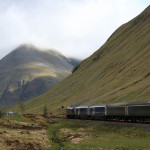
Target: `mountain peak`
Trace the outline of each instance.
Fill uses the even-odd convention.
[[[39,49],[33,45],[31,44],[22,44],[16,48],[15,49],[14,51],[18,50],[16,51],[20,50],[18,51],[28,51],[31,50],[29,51],[34,50],[38,51],[37,50],[39,51],[41,49]]]
[[[48,51],[36,48],[34,45],[30,44],[23,44],[18,47],[6,56],[0,61],[0,80],[1,78],[0,87],[0,108],[12,105],[13,104],[19,103],[20,101],[24,101],[42,94],[59,83],[62,80],[70,74],[74,66],[72,62],[77,61],[75,60],[71,60],[62,55],[58,54],[58,52],[53,50],[48,50]]]
[[[45,53],[57,56],[63,56],[63,54],[57,50],[55,49],[43,49],[39,48],[32,44],[21,44],[21,45],[14,49],[13,51],[18,52],[16,53],[21,52],[25,52],[29,53],[29,51],[32,52],[38,52]]]
[[[22,44],[19,46],[17,47],[24,48],[34,48],[36,47],[32,44]]]

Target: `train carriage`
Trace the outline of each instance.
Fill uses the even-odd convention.
[[[67,118],[73,118],[86,119],[90,119],[109,120],[122,121],[126,121],[137,122],[135,121],[144,122],[149,122],[150,120],[150,101],[145,101],[147,102],[137,102],[123,103],[119,103],[103,105],[82,106],[74,107],[71,106],[66,109]]]
[[[150,101],[146,101],[144,102],[131,102],[127,104],[128,115],[128,119],[134,121],[146,121],[150,120]]]
[[[115,120],[120,121],[121,120],[125,120],[127,116],[127,108],[126,110],[127,106],[126,108],[127,103],[116,103],[114,104],[109,104],[105,106],[107,106],[106,113],[106,119],[109,120]]]
[[[75,118],[75,107],[69,106],[68,108],[67,106],[66,113],[67,118]]]
[[[88,106],[77,106],[79,107],[75,107],[75,117],[81,119],[88,119]]]
[[[89,109],[89,117],[90,119],[94,119],[105,120],[106,109],[106,105],[92,105],[94,106],[90,106]]]

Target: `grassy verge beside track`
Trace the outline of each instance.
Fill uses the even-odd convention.
[[[78,123],[70,122],[66,120],[61,120],[54,123],[56,124],[51,124],[49,127],[49,134],[51,141],[52,145],[51,149],[55,149],[63,147],[64,149],[68,150],[73,150],[82,149],[87,150],[91,149],[95,150],[100,149],[112,149],[110,150],[116,149],[120,150],[121,149],[130,150],[139,149],[150,149],[150,132],[145,131],[141,129],[138,129],[133,127],[119,128],[114,126],[94,125],[86,125]]]

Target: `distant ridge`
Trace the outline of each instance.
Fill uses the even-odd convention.
[[[69,105],[77,105],[112,103],[124,102],[145,101],[150,101],[150,5],[142,13],[127,23],[118,28],[101,48],[88,58],[83,61],[78,65],[77,65],[73,74],[69,76],[54,88],[44,94],[25,103],[26,106],[29,107],[28,112],[36,113],[41,112],[44,105],[46,104],[48,108],[52,111],[58,112],[63,111],[61,108],[62,105],[66,107]],[[37,105],[33,104],[37,101]]]
[[[2,108],[7,107],[32,98],[40,95],[47,91],[51,88],[58,84],[58,83],[70,74],[74,66],[73,66],[72,62],[79,63],[79,60],[74,60],[70,61],[70,58],[67,58],[57,51],[51,50],[44,51],[40,49],[39,49],[32,45],[28,45],[24,44],[25,45],[21,45],[14,50],[9,54],[2,59],[0,61],[0,80],[1,78],[0,87],[0,108]]]

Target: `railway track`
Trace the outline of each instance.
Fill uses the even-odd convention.
[[[64,117],[65,118],[51,118],[51,119],[56,121],[59,120],[63,120],[77,123],[84,124],[88,126],[89,125],[96,125],[98,124],[108,126],[113,126],[119,128],[134,127],[132,128],[144,129],[146,131],[150,131],[150,122],[143,122],[145,123],[137,122],[133,122],[135,123],[131,122],[117,121],[107,121],[93,120],[77,119],[68,119]]]

